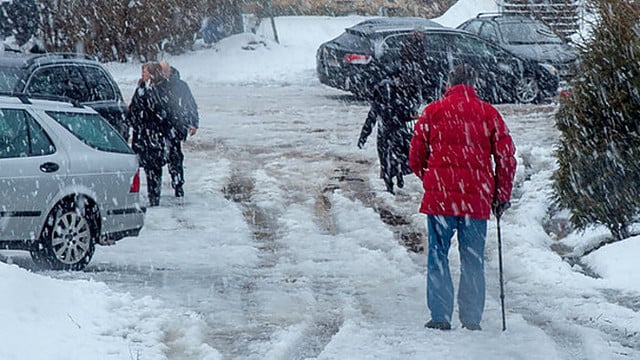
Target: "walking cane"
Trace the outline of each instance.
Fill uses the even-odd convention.
[[[499,270],[500,292],[501,305],[502,317],[502,331],[506,330],[505,306],[504,301],[505,298],[504,289],[503,270],[502,251],[501,230],[500,227],[500,216],[496,217],[497,221],[498,248],[499,256]]]

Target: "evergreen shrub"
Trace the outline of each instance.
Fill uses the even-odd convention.
[[[629,236],[629,227],[636,219],[640,204],[640,3],[627,0],[588,0],[600,16],[594,25],[592,35],[580,50],[581,65],[579,75],[572,84],[572,96],[563,99],[556,115],[556,125],[561,134],[556,151],[558,167],[553,176],[554,199],[557,205],[569,209],[571,213],[570,222],[580,230],[590,225],[600,224],[606,226],[617,241]]]

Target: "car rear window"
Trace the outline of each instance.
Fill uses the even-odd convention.
[[[132,151],[127,143],[109,123],[98,114],[85,113],[65,112],[47,111],[47,114],[54,119],[79,139],[88,145],[94,148],[102,151],[120,153],[132,153]]]
[[[18,82],[24,75],[24,70],[19,68],[5,67],[0,67],[0,91],[7,92],[11,92],[15,90]]]
[[[359,50],[366,51],[370,50],[370,44],[368,40],[359,33],[354,33],[347,31],[335,39],[334,42],[340,46],[348,48],[355,50]]]

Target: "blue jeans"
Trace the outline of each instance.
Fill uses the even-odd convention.
[[[448,255],[453,235],[457,230],[461,265],[458,298],[459,320],[464,324],[480,324],[485,302],[484,253],[488,221],[463,217],[429,215],[427,219],[428,241],[427,290],[427,304],[431,314],[431,320],[437,322],[451,322],[454,300],[454,289],[449,266]]]

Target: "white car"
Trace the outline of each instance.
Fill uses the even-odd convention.
[[[90,262],[96,244],[111,244],[127,236],[137,236],[144,224],[145,208],[141,206],[139,193],[140,183],[138,160],[126,141],[95,110],[72,103],[47,100],[23,95],[0,95],[0,249],[28,250],[36,263],[47,268],[69,270],[81,270]]]

